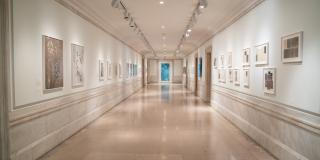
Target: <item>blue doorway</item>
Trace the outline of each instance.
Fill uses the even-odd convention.
[[[161,63],[161,81],[170,81],[170,64],[168,63]]]

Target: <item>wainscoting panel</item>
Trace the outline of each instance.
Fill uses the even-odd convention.
[[[235,125],[259,144],[280,160],[316,160],[320,159],[320,115],[297,109],[293,107],[266,100],[261,98],[246,94],[219,86],[214,86],[212,89],[212,104],[214,108]]]
[[[33,160],[37,159],[80,130],[122,101],[142,88],[142,82],[140,78],[133,79],[121,82],[116,82],[113,84],[109,84],[105,86],[71,95],[50,100],[35,104],[13,112],[10,117],[11,160]]]

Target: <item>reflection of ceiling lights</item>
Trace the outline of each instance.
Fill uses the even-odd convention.
[[[192,27],[194,26],[197,21],[197,15],[198,17],[201,13],[201,10],[199,10],[205,8],[209,5],[208,4],[207,0],[199,0],[199,1],[190,18],[189,22],[186,27],[184,33],[181,38],[177,48],[176,51],[178,54],[177,50],[178,51],[183,47],[182,42],[183,44],[186,39],[186,38],[190,37],[190,32],[192,31]]]
[[[149,50],[154,54],[155,54],[154,50],[150,44],[141,30],[136,23],[131,15],[128,11],[127,9],[121,0],[112,0],[111,5],[114,8],[118,8],[123,14],[125,20],[129,21],[129,26],[134,29],[132,30],[135,32],[139,35]]]

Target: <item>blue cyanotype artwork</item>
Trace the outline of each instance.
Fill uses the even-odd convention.
[[[201,78],[202,76],[202,58],[199,59],[198,70],[198,77]]]
[[[161,81],[169,81],[170,79],[170,72],[169,74],[170,70],[170,66],[169,63],[162,63],[161,66]]]

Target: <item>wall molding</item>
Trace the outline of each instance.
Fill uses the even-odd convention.
[[[278,103],[268,100],[254,96],[243,93],[237,91],[222,87],[216,85],[212,91],[213,93],[217,93],[239,102],[264,113],[276,118],[287,122],[293,125],[297,126],[306,130],[314,133],[318,135],[320,135],[320,117],[317,113],[312,113],[300,110],[284,104]]]
[[[265,132],[251,124],[239,116],[235,114],[231,111],[223,107],[219,104],[215,102],[213,102],[213,108],[218,111],[221,115],[247,135],[251,137],[253,141],[257,142],[259,144],[264,148],[268,150],[267,151],[275,156],[280,159],[297,160],[307,160],[309,159],[300,154],[295,151],[278,140],[267,134]],[[271,148],[273,148],[279,151],[278,153],[271,152]],[[267,141],[269,146],[273,146],[270,148],[266,147],[265,143],[267,143]]]
[[[132,83],[136,82],[140,82],[140,79],[136,80],[134,80],[131,82],[122,81],[122,82],[111,83],[94,89],[90,89],[85,91],[82,91],[75,93],[54,98],[29,104],[20,109],[12,111],[10,114],[10,127],[24,123],[32,120],[58,111],[68,107],[75,104],[86,101],[101,96],[111,94],[110,91],[108,94],[107,90],[114,88],[125,88],[124,86],[130,85]]]

